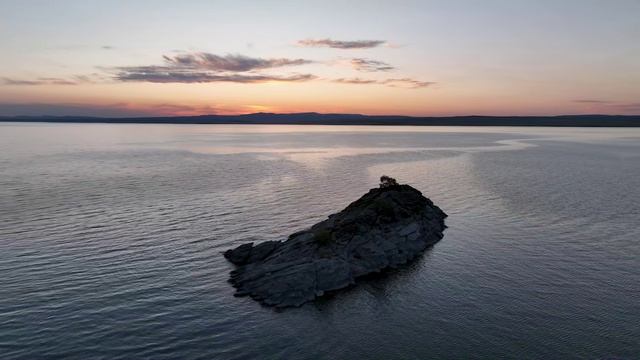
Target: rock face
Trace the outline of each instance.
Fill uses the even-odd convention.
[[[249,243],[225,252],[225,257],[239,267],[231,273],[230,281],[237,289],[236,296],[248,295],[266,305],[279,307],[298,306],[330,291],[347,287],[354,283],[358,277],[407,263],[443,237],[445,213],[417,190],[408,185],[398,185],[393,179],[386,177],[379,188],[373,189],[343,210],[306,230],[292,234],[286,241],[270,241],[254,245]]]

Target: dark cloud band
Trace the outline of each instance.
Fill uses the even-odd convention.
[[[379,40],[364,40],[344,41],[334,40],[327,38],[323,39],[306,39],[298,41],[298,45],[308,47],[326,47],[340,49],[363,49],[374,48],[385,44],[387,41]]]
[[[192,71],[183,71],[170,68],[147,66],[148,67],[120,68],[119,72],[115,75],[115,79],[119,81],[130,82],[174,83],[200,83],[223,82],[248,83],[281,82],[300,82],[312,80],[317,77],[310,74],[296,74],[284,76],[273,75],[255,74],[223,73]]]
[[[358,71],[366,72],[387,71],[394,70],[395,68],[389,64],[381,61],[367,59],[361,58],[354,58],[350,60],[350,62],[354,69]]]
[[[217,71],[225,71],[242,72],[254,70],[258,70],[288,66],[294,66],[312,63],[312,61],[303,59],[271,58],[273,59],[254,58],[242,55],[228,55],[222,56],[214,54],[201,52],[190,54],[181,54],[174,56],[165,56],[163,57],[169,66],[173,67]]]
[[[259,73],[260,70],[308,64],[313,61],[302,59],[273,58],[267,59],[250,57],[242,55],[227,55],[223,56],[202,52],[198,53],[181,54],[174,56],[163,56],[166,65],[134,66],[113,68],[115,72],[114,79],[118,81],[135,82],[133,81],[160,83],[200,83],[223,82],[247,83],[280,82],[299,82],[313,80],[316,76],[309,74],[273,75]]]
[[[341,78],[332,80],[332,82],[344,84],[367,85],[375,84],[389,86],[389,87],[408,88],[415,89],[428,87],[435,84],[435,82],[431,82],[421,81],[409,78],[395,78],[383,80],[379,80],[356,78]]]

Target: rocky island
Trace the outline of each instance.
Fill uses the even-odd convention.
[[[355,283],[359,277],[404,264],[415,258],[427,248],[440,240],[446,227],[443,220],[448,216],[419,191],[408,185],[400,185],[392,178],[383,175],[379,188],[374,188],[340,212],[332,215],[308,229],[293,234],[285,241],[268,241],[255,245],[248,243],[225,252],[224,256],[239,267],[231,273],[230,283],[237,289],[236,296],[249,296],[266,305],[280,307],[299,306],[327,292],[347,287]]]

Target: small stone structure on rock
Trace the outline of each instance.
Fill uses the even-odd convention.
[[[307,229],[293,234],[285,241],[267,241],[254,246],[252,242],[223,253],[227,259],[239,267],[231,273],[230,283],[237,289],[236,296],[250,296],[263,304],[278,307],[299,306],[327,292],[347,287],[355,283],[359,277],[407,263],[443,237],[445,213],[417,190],[409,185],[400,185],[392,178],[383,175],[379,188],[373,189],[338,213],[330,215],[327,219]]]

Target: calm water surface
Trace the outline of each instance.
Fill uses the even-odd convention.
[[[0,124],[0,359],[381,359],[472,358],[557,359],[640,358],[640,129],[464,128],[280,126],[49,124]],[[450,215],[444,239],[413,264],[326,299],[278,313],[247,298],[235,298],[227,279],[232,267],[219,253],[245,242],[283,239],[339,210],[371,188],[384,173],[417,187]]]

